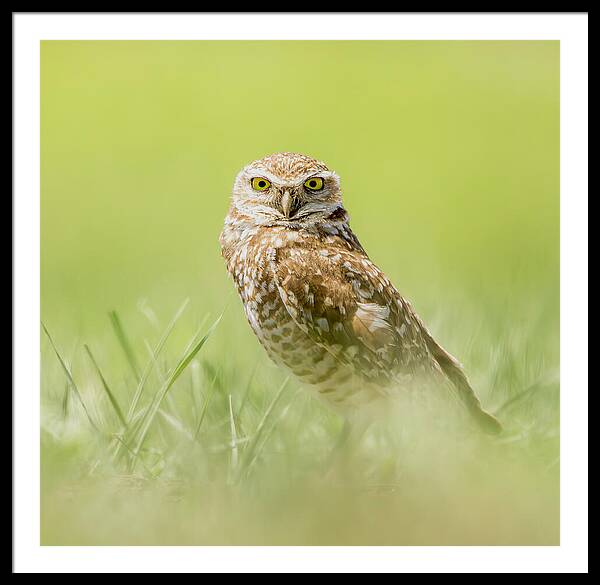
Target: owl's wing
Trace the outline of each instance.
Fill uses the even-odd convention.
[[[412,374],[426,371],[440,373],[451,383],[475,420],[486,432],[497,433],[502,427],[495,417],[484,410],[469,383],[459,362],[436,342],[409,303],[404,299],[381,271],[362,252],[341,250],[280,249],[271,264],[280,296],[294,322],[315,342],[334,355],[341,362],[354,365],[364,376],[378,383],[393,381],[403,374]]]
[[[362,253],[340,249],[326,250],[300,249],[278,249],[272,268],[280,296],[293,320],[314,341],[326,349],[342,362],[354,364],[366,376],[380,382],[390,381],[396,373],[412,373],[424,364],[432,362],[418,319],[411,308],[381,271]]]

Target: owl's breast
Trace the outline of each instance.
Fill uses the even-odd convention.
[[[239,241],[237,246],[226,256],[228,270],[233,279],[244,306],[247,318],[252,328],[261,341],[268,339],[273,335],[289,333],[289,327],[283,332],[277,330],[293,323],[280,297],[271,265],[277,253],[277,247],[283,245],[283,236],[276,236],[260,234],[260,237],[251,237]]]
[[[315,392],[316,396],[331,406],[343,410],[355,403],[369,402],[379,395],[379,391],[367,386],[352,366],[344,365],[336,354],[336,348],[327,348],[315,342],[293,319],[281,296],[273,266],[277,264],[278,255],[302,255],[304,247],[311,244],[310,240],[295,232],[280,230],[270,230],[246,241],[235,249],[228,259],[228,269],[234,280],[243,304],[247,319],[259,341],[273,361],[288,370]]]

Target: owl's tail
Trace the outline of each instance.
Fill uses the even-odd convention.
[[[447,377],[452,383],[458,392],[460,398],[475,421],[482,430],[488,434],[499,434],[503,429],[501,423],[491,414],[484,410],[477,396],[471,386],[459,362],[450,354],[439,345],[430,335],[426,335],[429,349]]]

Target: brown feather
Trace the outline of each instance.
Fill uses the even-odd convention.
[[[452,381],[470,411],[486,430],[501,428],[497,420],[483,410],[459,363],[437,344],[412,308],[383,273],[369,258],[349,225],[348,215],[342,204],[339,178],[322,163],[304,155],[288,153],[278,153],[252,163],[243,169],[235,180],[232,204],[221,237],[222,253],[242,299],[248,320],[259,340],[273,360],[290,370],[332,406],[346,412],[386,394],[388,388],[402,387],[425,375],[438,382]],[[311,191],[304,186],[308,177],[322,178],[323,189]],[[252,190],[252,178],[266,178],[270,186],[263,192]]]

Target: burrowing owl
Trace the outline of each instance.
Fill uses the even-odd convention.
[[[350,228],[348,214],[343,206],[338,175],[322,163],[305,155],[285,152],[274,154],[251,163],[239,173],[234,183],[232,202],[220,239],[223,255],[243,302],[248,321],[272,360],[286,368],[334,408],[346,413],[412,384],[423,377],[445,384],[451,383],[475,419],[487,431],[498,431],[501,427],[495,418],[483,410],[458,361],[438,344],[410,305],[369,257]]]

